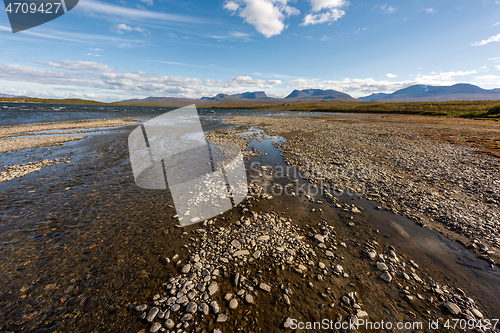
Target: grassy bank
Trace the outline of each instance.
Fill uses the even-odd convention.
[[[318,101],[312,102],[274,103],[264,101],[254,102],[231,102],[215,104],[208,104],[201,101],[197,101],[197,107],[203,108],[228,109],[269,110],[294,111],[334,112],[357,113],[384,113],[417,114],[435,116],[441,116],[479,118],[500,118],[500,101],[461,101],[439,102],[384,102],[344,101]],[[88,105],[131,106],[162,107],[179,107],[179,105],[168,105],[153,103],[129,102],[101,103],[97,101],[78,99],[49,99],[27,98],[0,98],[0,102],[25,103],[65,104]]]

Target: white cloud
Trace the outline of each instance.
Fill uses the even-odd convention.
[[[397,10],[397,8],[390,5],[389,6],[385,4],[385,5],[380,6],[380,9],[385,12],[391,14],[391,13],[395,13]]]
[[[500,22],[498,22],[493,25],[494,26],[500,25]]]
[[[285,26],[284,21],[286,17],[299,14],[300,12],[295,8],[287,5],[288,0],[238,0],[234,1],[227,1],[224,6],[224,8],[234,13],[236,13],[248,23],[254,26],[258,32],[268,38],[279,34],[284,30]]]
[[[239,5],[236,2],[232,1],[227,1],[223,7],[225,9],[233,12],[238,10],[239,9]]]
[[[397,75],[391,73],[387,73],[387,74],[383,76],[386,78],[392,78],[390,79],[394,78],[397,78]]]
[[[153,5],[153,0],[139,0],[142,2],[148,5]]]
[[[496,67],[499,71],[500,69],[500,65],[495,65],[495,69]]]
[[[311,7],[311,12],[305,16],[301,25],[304,26],[319,24],[328,22],[330,24],[336,21],[340,18],[345,15],[345,11],[340,9],[340,8],[349,4],[346,0],[309,0]],[[326,8],[327,12],[319,13]]]
[[[318,12],[324,9],[338,8],[342,7],[347,4],[347,1],[341,0],[310,0],[311,6],[311,11],[314,12]]]
[[[500,57],[495,57],[497,58],[489,58],[488,60],[496,62],[500,62]]]
[[[260,89],[272,89],[277,85],[283,84],[281,80],[269,80],[255,79],[249,76],[240,76],[218,81],[207,79],[165,76],[141,71],[131,72],[120,72],[104,64],[94,62],[76,61],[66,61],[38,62],[38,63],[55,69],[47,69],[15,64],[0,64],[0,82],[11,82],[11,84],[2,84],[11,87],[13,82],[21,82],[22,87],[37,85],[39,90],[49,89],[54,90],[74,91],[91,90],[90,92],[100,95],[118,94],[132,96],[166,96],[196,98],[204,96],[212,96],[218,93],[227,93],[231,94]]]
[[[55,68],[60,68],[75,71],[79,71],[86,72],[90,71],[101,72],[113,71],[114,69],[110,68],[108,65],[95,62],[83,61],[72,61],[66,60],[60,61],[56,60],[56,61],[49,62],[41,61],[37,61],[36,63]]]
[[[345,15],[345,11],[337,9],[333,9],[330,11],[325,13],[315,14],[307,14],[304,18],[303,22],[300,24],[304,26],[324,23],[327,22],[334,22],[338,20],[340,18]]]
[[[438,11],[433,8],[426,8],[425,11],[426,13],[430,14],[434,14]]]
[[[496,42],[500,41],[500,34],[491,37],[486,40],[484,40],[477,42],[471,44],[471,46],[481,46],[486,45],[492,42]]]
[[[122,23],[123,24],[118,24],[118,25],[114,27],[114,31],[115,31],[120,34],[123,34],[124,31],[130,32],[131,31],[137,31],[142,33],[146,31],[145,30],[139,27],[135,27],[135,28],[128,26],[127,25]]]

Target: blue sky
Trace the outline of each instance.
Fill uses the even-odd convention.
[[[26,31],[13,34],[5,10],[0,15],[0,93],[38,97],[83,98],[110,101],[151,96],[192,97],[197,98],[223,93],[264,90],[269,96],[284,97],[294,89],[317,88],[339,90],[358,97],[378,92],[391,92],[414,84],[449,85],[462,82],[475,84],[487,89],[500,88],[500,0],[394,0],[390,1],[326,0],[234,0],[230,1],[166,0],[81,0],[71,12],[57,19]]]

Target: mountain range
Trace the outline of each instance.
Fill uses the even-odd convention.
[[[364,97],[359,98],[359,100],[368,101],[395,102],[434,102],[443,101],[466,100],[500,100],[500,89],[486,90],[474,85],[468,84],[456,84],[452,86],[440,86],[414,85],[397,91],[391,94],[379,93]]]
[[[248,92],[230,95],[226,94],[219,94],[213,97],[204,97],[198,99],[167,97],[149,97],[142,99],[133,99],[121,102],[151,103],[177,106],[193,104],[215,104],[229,102],[253,103],[257,102],[263,104],[274,104],[315,101],[355,101],[357,100],[369,102],[432,102],[445,101],[500,100],[500,88],[487,90],[471,84],[462,84],[447,86],[414,85],[391,93],[377,93],[356,99],[345,93],[333,90],[310,89],[300,90],[293,90],[289,95],[284,98],[275,98],[267,96],[264,91]],[[10,95],[4,94],[0,94],[0,97],[17,97]]]

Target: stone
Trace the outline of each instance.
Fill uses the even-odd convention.
[[[134,311],[141,312],[142,312],[146,310],[147,309],[147,305],[145,304],[141,305],[139,305],[134,308],[136,310]]]
[[[238,250],[241,249],[241,245],[242,246],[240,242],[238,240],[234,239],[231,243],[231,244],[234,248]]]
[[[152,307],[154,308],[151,308],[147,315],[146,319],[148,322],[152,322],[155,318],[159,311],[160,310],[156,307]]]
[[[325,252],[325,256],[328,257],[334,257],[334,253],[328,250],[326,251]]]
[[[377,269],[381,271],[387,271],[388,269],[387,265],[384,263],[381,262],[377,263]]]
[[[247,256],[251,253],[247,250],[240,250],[235,252],[234,251],[233,256],[237,257],[240,256]]]
[[[361,212],[357,207],[353,207],[351,210],[351,212],[356,214],[360,214]]]
[[[233,310],[237,308],[238,306],[238,302],[236,298],[233,298],[229,303],[229,309]]]
[[[271,292],[271,286],[267,284],[262,282],[261,284],[260,282],[259,288],[264,291],[269,292]]]
[[[483,314],[477,309],[473,308],[471,311],[474,315],[475,316],[480,319],[483,319]]]
[[[198,308],[199,312],[201,312],[204,316],[205,314],[205,316],[209,314],[209,306],[205,303],[201,303]]]
[[[231,293],[226,293],[226,296],[225,294],[224,299],[227,301],[229,301],[233,298],[233,294]]]
[[[253,304],[254,303],[254,299],[252,295],[248,293],[244,296],[244,298],[245,302],[249,304]]]
[[[164,324],[167,329],[172,329],[175,325],[174,321],[171,319],[167,319]]]
[[[208,288],[208,292],[210,296],[211,296],[216,293],[219,289],[218,284],[216,282],[212,282],[209,286]]]
[[[283,301],[284,299],[285,304],[290,305],[291,303],[290,299],[288,295],[284,294],[283,297]]]
[[[326,267],[326,265],[324,263],[320,262],[318,262],[318,267],[322,269],[325,269]]]
[[[186,306],[186,312],[188,313],[192,313],[190,314],[196,313],[197,309],[198,308],[197,303],[191,302]]]
[[[392,277],[390,273],[389,272],[385,272],[380,276],[381,278],[381,279],[389,283],[390,282],[392,281]]]
[[[151,333],[155,333],[159,331],[161,329],[162,325],[160,323],[156,322],[152,324],[149,331]]]
[[[169,309],[173,312],[174,312],[178,311],[181,307],[179,304],[175,304]]]
[[[320,243],[324,243],[325,241],[324,236],[319,234],[316,234],[314,237],[315,240]]]
[[[185,274],[189,273],[189,270],[190,272],[192,266],[190,265],[192,264],[187,264],[181,268],[181,273]]]
[[[218,314],[220,310],[218,303],[216,301],[212,301],[210,304],[211,309],[214,314]]]
[[[259,236],[257,239],[257,241],[267,241],[271,238],[270,237],[269,235],[261,235],[263,236]]]
[[[228,316],[224,314],[219,314],[216,320],[218,322],[226,322],[228,320]]]
[[[257,259],[261,256],[261,252],[262,251],[258,250],[254,252],[253,256],[256,260]]]
[[[373,260],[377,257],[377,252],[373,250],[369,250],[368,252],[367,250],[367,254],[370,259]]]
[[[445,301],[444,306],[451,314],[455,316],[460,314],[461,313],[461,309],[454,303],[450,302],[446,302]]]
[[[291,327],[291,320],[293,320],[289,317],[287,317],[284,321],[282,325],[284,329],[285,328],[287,329]]]
[[[369,318],[369,316],[367,312],[365,311],[358,311],[356,315],[359,318],[357,319],[362,319]]]
[[[181,319],[182,323],[183,322],[191,321],[193,319],[193,315],[191,313],[187,313],[183,315]]]
[[[334,270],[334,273],[338,274],[338,275],[343,273],[343,271],[344,271],[342,266],[340,265],[336,265],[333,270]]]

